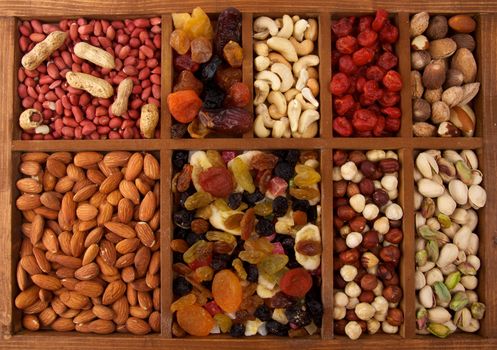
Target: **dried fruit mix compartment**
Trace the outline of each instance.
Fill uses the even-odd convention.
[[[171,198],[172,160],[174,150],[228,150],[314,149],[319,150],[320,162],[322,209],[321,233],[324,253],[322,259],[322,297],[324,312],[321,339],[310,340],[317,346],[328,346],[335,343],[346,346],[355,346],[352,342],[340,336],[333,336],[333,234],[333,203],[327,199],[333,197],[332,159],[334,150],[362,150],[379,149],[397,151],[402,164],[399,177],[399,200],[405,214],[402,225],[404,240],[401,246],[400,281],[404,294],[400,308],[404,311],[405,320],[400,329],[400,337],[375,335],[359,341],[364,343],[392,345],[403,338],[404,344],[426,344],[428,338],[415,338],[415,296],[414,283],[407,276],[414,274],[414,222],[413,218],[405,213],[414,213],[413,198],[414,180],[413,173],[416,150],[439,149],[476,149],[480,158],[480,163],[486,165],[484,172],[494,167],[488,154],[489,147],[484,139],[493,132],[482,127],[490,120],[486,117],[492,109],[489,96],[480,94],[476,103],[477,127],[476,138],[454,139],[414,139],[411,135],[412,125],[409,81],[410,65],[408,55],[410,42],[408,23],[412,10],[407,10],[393,15],[400,31],[397,52],[399,56],[399,71],[404,82],[401,97],[402,122],[399,137],[376,139],[345,139],[332,135],[332,98],[326,89],[331,77],[331,57],[324,57],[323,53],[332,52],[331,33],[331,20],[343,16],[337,12],[330,13],[296,11],[306,17],[315,17],[319,24],[319,35],[316,45],[319,49],[320,114],[319,137],[310,140],[258,139],[250,132],[244,136],[252,139],[249,147],[234,139],[186,140],[173,140],[167,132],[172,122],[166,107],[166,99],[173,86],[172,75],[162,74],[160,131],[160,138],[135,142],[105,140],[72,142],[68,141],[38,142],[13,141],[10,156],[13,160],[9,185],[13,202],[19,196],[14,184],[21,176],[17,169],[23,153],[37,151],[98,151],[104,155],[112,151],[146,152],[154,155],[160,161],[161,235],[161,268],[160,281],[162,286],[172,285],[172,258],[167,245],[173,238]],[[493,280],[485,267],[491,261],[488,223],[493,219],[484,216],[488,209],[480,212],[480,247],[483,269],[480,273],[479,295],[487,302],[487,316],[482,320],[481,338],[473,336],[459,337],[456,341],[472,342],[476,345],[492,344],[490,338],[495,333],[490,323],[493,317],[491,284]],[[171,337],[172,319],[168,311],[173,299],[172,292],[164,288],[161,297],[161,336],[128,338],[132,345],[145,339],[153,339],[154,344],[172,345],[181,342],[196,344],[205,344],[202,340],[188,339],[165,340]],[[256,73],[252,66],[253,53],[252,22],[262,14],[242,10],[243,81],[247,83],[252,91],[253,77]],[[482,71],[496,73],[481,63],[490,61],[484,56],[491,44],[482,41],[485,29],[495,29],[490,23],[491,15],[479,15],[476,33],[478,72],[482,88],[491,88]],[[161,65],[166,71],[172,67],[173,55],[169,46],[169,34],[173,29],[172,17],[165,14],[162,18],[162,46]],[[7,249],[11,255],[7,264],[14,269],[18,260],[19,242],[15,234],[21,225],[21,215],[13,209],[12,219],[9,216],[12,248]],[[17,334],[10,340],[25,339],[34,336],[22,330],[19,313],[14,311],[8,324]],[[1,20],[7,33],[6,41],[14,46],[15,21],[11,19]],[[11,54],[6,61],[15,66],[20,63],[20,53]],[[14,110],[9,109],[9,115],[20,115],[20,103],[12,103]],[[15,273],[8,273],[11,287],[16,285]],[[7,84],[15,91],[17,83],[11,78]],[[283,339],[267,339],[268,344],[273,342],[284,343]],[[281,11],[267,15],[273,18],[282,16]],[[214,19],[222,8],[211,11]],[[455,345],[455,339],[449,339],[446,344]],[[9,96],[11,102],[18,98],[14,94]],[[486,181],[487,192],[493,185]],[[11,70],[8,76],[14,76],[18,72]],[[48,345],[48,340],[41,337],[41,342]],[[9,310],[13,310],[13,302],[11,298]],[[252,340],[244,339],[239,346]],[[369,14],[371,9],[365,9]]]

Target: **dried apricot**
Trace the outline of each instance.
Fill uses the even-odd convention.
[[[195,336],[207,336],[215,325],[216,324],[214,320],[210,314],[202,307],[196,304],[194,304],[178,310],[177,315],[177,319],[179,326],[189,334]]]
[[[192,305],[196,303],[197,298],[195,294],[191,293],[187,294],[188,295],[183,296],[172,303],[170,309],[172,313],[173,313],[184,308]]]
[[[242,289],[239,278],[231,271],[226,269],[218,272],[214,277],[212,284],[212,292],[214,299],[219,306],[226,312],[233,312],[237,311],[242,301]]]
[[[312,286],[312,278],[308,271],[303,268],[296,268],[290,270],[284,274],[280,281],[280,287],[283,292],[288,295],[296,297],[304,297],[309,290]]]
[[[189,123],[196,117],[202,106],[202,101],[194,90],[181,90],[169,94],[167,98],[167,102],[169,110],[171,114],[178,122],[183,123]]]

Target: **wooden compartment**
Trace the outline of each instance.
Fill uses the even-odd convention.
[[[2,145],[0,156],[0,227],[3,235],[0,241],[1,260],[0,305],[0,347],[4,349],[47,348],[58,347],[84,349],[114,347],[119,349],[146,348],[221,348],[226,349],[259,347],[281,349],[295,346],[323,349],[333,347],[351,349],[360,347],[417,349],[439,346],[457,349],[497,347],[497,281],[491,267],[497,264],[496,247],[496,204],[497,183],[491,179],[496,168],[497,104],[497,66],[495,37],[497,32],[497,3],[488,0],[472,4],[462,1],[416,2],[361,1],[350,3],[317,0],[307,3],[291,4],[278,0],[263,5],[246,1],[235,1],[229,4],[206,2],[150,2],[141,7],[131,1],[116,3],[83,0],[73,9],[68,2],[49,0],[34,3],[23,0],[0,3],[0,46],[0,74],[3,84],[3,92],[0,96],[0,138]],[[322,227],[321,231],[324,250],[322,262],[322,299],[325,310],[321,335],[303,339],[260,337],[241,339],[218,337],[171,339],[171,315],[167,312],[172,301],[171,274],[172,258],[168,243],[172,238],[171,205],[172,152],[176,149],[318,149],[321,153]],[[36,332],[22,331],[19,314],[13,303],[17,290],[15,270],[19,254],[19,230],[21,216],[15,207],[17,170],[22,151],[69,151],[92,150],[105,152],[113,150],[150,151],[161,156],[161,234],[162,334],[139,336],[116,334],[104,336],[76,333]],[[171,139],[169,131],[171,120],[165,104],[166,97],[172,88],[172,53],[167,42],[172,28],[171,12],[191,11],[197,5],[213,16],[228,6],[238,7],[243,14],[243,46],[244,50],[243,79],[253,92],[252,20],[260,14],[299,14],[319,17],[320,91],[320,136],[313,139],[257,139],[249,132],[243,137],[251,139],[244,142],[239,139]],[[118,18],[162,16],[162,47],[161,138],[148,140],[44,141],[20,141],[17,125],[19,110],[16,74],[19,60],[17,20],[22,19],[56,19],[80,16],[91,18]],[[365,336],[355,342],[333,334],[333,271],[332,267],[333,235],[332,183],[332,153],[333,149],[392,149],[398,152],[402,163],[400,200],[404,210],[404,240],[402,249],[401,278],[404,293],[403,304],[405,321],[401,334]],[[479,295],[486,304],[487,311],[478,334],[455,334],[444,340],[428,336],[415,336],[414,283],[412,279],[414,268],[413,158],[417,149],[476,149],[486,176],[485,185],[489,199],[479,224],[481,269],[479,275]],[[402,125],[399,137],[362,139],[333,137],[331,125],[331,96],[327,88],[331,75],[331,35],[330,20],[343,15],[369,13],[382,6],[394,15],[401,31],[396,53],[400,56],[400,70],[404,83],[401,102]],[[481,88],[476,110],[478,123],[476,138],[416,138],[412,136],[411,102],[409,87],[409,16],[421,11],[440,13],[468,13],[477,15],[478,25],[476,37]]]

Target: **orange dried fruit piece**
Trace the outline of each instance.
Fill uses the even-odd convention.
[[[196,7],[192,12],[191,17],[186,20],[182,28],[188,35],[192,39],[200,37],[205,37],[209,39],[213,39],[213,29],[209,18],[202,8]]]
[[[242,47],[236,42],[234,41],[230,41],[224,46],[223,51],[223,56],[230,66],[235,67],[241,67],[243,62],[243,51]]]
[[[196,294],[190,293],[186,295],[176,300],[176,301],[172,303],[170,309],[172,313],[173,313],[186,307],[193,305],[197,300]]]
[[[177,53],[181,55],[185,54],[189,51],[190,47],[190,40],[186,32],[180,29],[175,29],[170,35],[169,41],[170,45]]]
[[[212,293],[215,301],[224,311],[229,313],[237,311],[242,301],[242,289],[239,278],[231,271],[226,269],[218,272],[214,277],[212,284]]]
[[[215,325],[216,323],[210,314],[202,307],[196,304],[194,304],[178,310],[176,315],[178,323],[182,329],[192,336],[207,336]]]
[[[303,268],[295,268],[286,272],[281,279],[279,284],[282,291],[286,294],[290,296],[299,297],[304,297],[309,290],[312,286],[312,278],[309,272]]]
[[[171,114],[178,122],[183,123],[188,123],[192,121],[196,117],[202,106],[202,101],[194,90],[182,90],[168,94],[167,100],[168,108]]]

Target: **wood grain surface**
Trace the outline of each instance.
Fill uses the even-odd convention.
[[[283,349],[304,347],[308,349],[353,348],[418,349],[443,346],[448,349],[497,349],[497,275],[493,269],[497,264],[497,210],[495,174],[497,167],[497,1],[349,1],[314,1],[295,3],[280,0],[264,1],[146,1],[78,1],[77,5],[68,1],[3,1],[0,6],[0,44],[0,75],[3,84],[0,99],[0,251],[0,349],[46,349],[55,347],[81,349],[150,349],[155,348],[196,349],[214,348],[223,349],[260,348]],[[169,246],[173,231],[171,199],[172,157],[173,150],[220,149],[315,149],[321,151],[322,197],[323,276],[322,297],[325,311],[321,337],[315,336],[308,339],[290,339],[265,337],[237,340],[227,337],[171,339],[172,317],[168,311],[172,300],[172,258]],[[161,243],[162,329],[159,335],[139,336],[123,335],[99,336],[70,333],[43,332],[33,333],[20,330],[20,314],[14,310],[13,299],[16,293],[15,268],[18,257],[19,227],[20,214],[11,206],[16,195],[15,182],[19,157],[23,151],[68,151],[93,150],[105,152],[113,150],[152,151],[161,158]],[[172,27],[171,12],[188,10],[199,5],[214,16],[227,6],[238,7],[243,13],[243,44],[244,48],[243,81],[252,86],[253,77],[251,20],[259,14],[293,13],[313,15],[320,20],[318,49],[320,57],[320,137],[313,139],[256,139],[251,132],[244,135],[245,140],[236,139],[174,140],[170,138],[171,117],[166,108],[166,97],[173,85],[172,51],[167,43]],[[162,46],[161,139],[144,140],[52,141],[20,141],[13,125],[20,108],[16,92],[16,70],[18,63],[16,17],[56,20],[64,17],[128,18],[140,16],[162,16]],[[405,323],[399,335],[389,336],[385,335],[365,336],[355,342],[333,335],[333,248],[332,153],[333,149],[366,150],[375,148],[397,150],[401,161],[399,200],[404,209],[403,227],[405,238],[402,245],[401,282],[404,289],[404,299],[401,305],[405,313]],[[445,340],[415,335],[414,270],[413,160],[416,150],[431,149],[475,149],[478,153],[485,178],[484,184],[489,195],[486,208],[480,212],[481,219],[479,229],[482,266],[479,275],[479,294],[488,307],[479,333],[475,335],[456,334]],[[331,38],[330,19],[346,14],[371,12],[380,6],[392,12],[401,31],[397,52],[400,56],[399,66],[404,82],[401,105],[403,116],[400,137],[367,139],[332,137],[331,97],[327,90],[331,74]],[[478,15],[477,49],[481,87],[477,105],[477,138],[413,138],[409,84],[410,65],[408,20],[410,15],[421,10],[445,13],[469,13]]]

